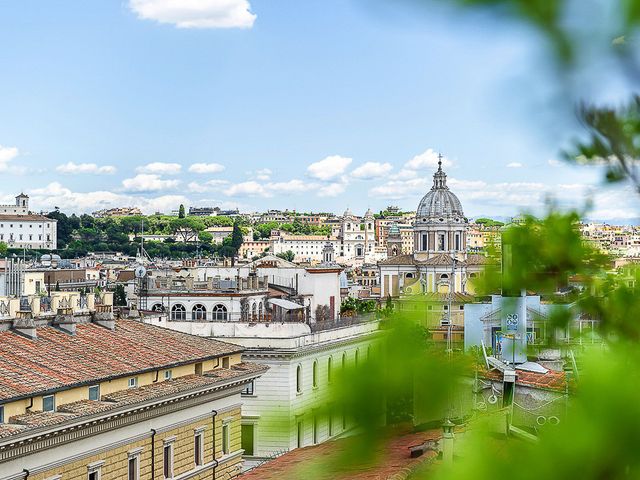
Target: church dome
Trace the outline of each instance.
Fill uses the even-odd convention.
[[[465,221],[461,202],[455,194],[451,192],[446,184],[446,175],[441,167],[441,161],[439,161],[438,169],[434,176],[434,182],[432,188],[422,199],[417,207],[416,216],[416,222],[422,223],[442,220],[460,219],[456,221]]]

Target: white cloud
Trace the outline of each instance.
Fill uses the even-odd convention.
[[[192,173],[203,174],[208,174],[219,173],[225,170],[225,166],[217,163],[195,163],[189,167],[188,171]]]
[[[273,172],[268,168],[262,168],[264,169],[260,169],[253,171],[251,171],[247,172],[247,175],[255,180],[266,181],[270,180]]]
[[[153,174],[166,175],[172,175],[179,174],[182,168],[180,164],[176,163],[153,162],[136,168],[136,172],[141,173]]]
[[[301,180],[293,179],[286,182],[269,183],[265,185],[266,189],[273,194],[283,194],[302,193],[308,191],[311,185],[306,183]]]
[[[318,189],[317,195],[320,197],[335,197],[341,194],[345,191],[346,187],[346,183],[330,183],[330,184],[322,186]]]
[[[163,24],[172,24],[179,28],[251,28],[257,16],[250,11],[250,5],[248,0],[129,0],[129,6],[141,19],[154,20]]]
[[[268,197],[272,195],[267,191],[263,185],[257,182],[253,181],[248,181],[232,185],[227,188],[224,193],[228,196],[243,196],[254,197],[258,196],[263,197]]]
[[[284,182],[276,182],[262,183],[253,180],[232,185],[222,192],[229,196],[266,197],[264,198],[272,197],[276,195],[287,195],[304,193],[318,187],[316,184],[308,183],[298,179],[294,179]]]
[[[176,188],[180,182],[177,180],[163,180],[159,175],[151,174],[139,174],[132,178],[124,179],[122,182],[124,189],[131,192],[149,192]]]
[[[547,163],[551,166],[554,167],[558,167],[562,164],[561,163],[559,160],[555,159],[549,159]]]
[[[3,165],[7,166],[5,165],[19,155],[19,151],[17,147],[7,147],[0,145],[0,169]]]
[[[116,171],[116,167],[107,165],[103,166],[99,166],[94,163],[83,163],[77,164],[73,162],[68,162],[68,163],[59,165],[55,168],[59,173],[68,174],[94,174],[98,175],[107,174],[114,174]]]
[[[344,173],[349,165],[352,163],[352,159],[347,157],[343,157],[339,155],[333,155],[325,158],[308,166],[307,171],[309,176],[325,181],[330,180]]]
[[[511,162],[506,165],[507,168],[522,168],[523,166],[523,164],[519,162]]]
[[[58,207],[64,212],[90,213],[95,210],[126,206],[137,206],[145,213],[149,214],[157,211],[166,212],[175,209],[181,204],[190,204],[189,200],[181,195],[168,195],[150,198],[126,195],[105,191],[83,192],[74,192],[57,182],[53,182],[44,187],[32,190],[28,192],[31,197],[31,203],[41,209],[47,211]]]
[[[412,197],[419,194],[424,194],[430,189],[431,185],[430,180],[420,177],[410,179],[408,180],[392,180],[378,186],[374,187],[369,191],[369,195],[373,197],[389,199],[400,199]]]
[[[415,156],[405,164],[405,168],[409,170],[417,170],[438,168],[438,153],[431,148],[420,154]],[[451,167],[454,163],[445,156],[442,156],[442,163],[443,167]]]
[[[389,174],[393,168],[390,163],[366,162],[353,170],[351,173],[351,176],[361,179],[371,179],[383,177]]]
[[[211,191],[215,189],[215,187],[219,187],[224,186],[230,183],[226,180],[218,179],[214,179],[208,181],[203,184],[196,182],[190,182],[188,185],[188,190],[197,193],[202,193]]]

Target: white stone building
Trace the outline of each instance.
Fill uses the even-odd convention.
[[[242,394],[243,407],[242,430],[245,468],[290,450],[323,442],[344,434],[355,426],[342,412],[331,408],[330,385],[343,368],[358,366],[373,355],[381,355],[379,324],[375,320],[360,322],[333,322],[320,327],[301,322],[246,323],[240,322],[168,321],[166,315],[148,316],[144,321],[194,335],[207,336],[241,345],[245,348],[243,359],[268,366],[269,370],[245,388]]]
[[[333,237],[327,237],[323,235],[292,235],[280,230],[273,230],[270,239],[271,246],[270,251],[275,255],[290,251],[294,253],[294,262],[302,262],[313,263],[322,261],[322,253],[324,246],[328,241],[332,243],[336,251],[340,251],[341,247],[340,239]]]
[[[311,263],[322,262],[322,251],[327,241],[331,243],[335,251],[335,261],[341,265],[358,266],[369,263],[373,263],[386,258],[386,251],[377,248],[375,228],[375,219],[370,209],[365,213],[364,217],[357,217],[348,208],[338,222],[332,225],[332,232],[329,237],[322,235],[294,235],[278,230],[273,230],[270,239],[271,245],[271,251],[275,254],[291,251],[295,254],[294,261]]]
[[[439,161],[439,167],[435,174],[432,188],[422,199],[417,207],[414,229],[413,254],[400,254],[402,242],[399,229],[392,229],[387,240],[388,258],[379,263],[382,298],[389,296],[395,297],[405,294],[436,292],[441,293],[473,293],[473,279],[481,273],[485,259],[482,255],[467,254],[467,240],[468,220],[464,215],[461,203],[455,194],[451,192],[446,184],[446,176]]]
[[[17,196],[15,205],[0,205],[0,242],[4,242],[11,248],[44,249],[53,250],[57,248],[57,221],[42,215],[30,214],[29,208],[28,196],[22,193]]]

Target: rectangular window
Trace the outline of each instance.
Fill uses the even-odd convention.
[[[4,423],[4,406],[0,406],[0,424],[3,423]]]
[[[300,448],[303,446],[303,422],[298,420],[297,425],[297,447]]]
[[[241,447],[244,451],[244,455],[250,456],[254,456],[254,432],[255,424],[241,424]]]
[[[163,468],[164,478],[167,479],[173,478],[173,444],[165,444],[163,450]]]
[[[245,395],[249,396],[250,395],[254,395],[254,384],[255,380],[252,380],[252,381],[245,385],[244,389],[241,391],[241,395]]]
[[[97,401],[100,400],[100,386],[98,385],[93,385],[88,387],[88,396],[89,400]]]
[[[314,416],[313,419],[313,425],[312,423],[313,431],[313,443],[316,444],[318,443],[319,434],[318,429],[318,421],[316,416]]]
[[[48,396],[43,396],[42,401],[43,404],[42,409],[45,412],[51,412],[55,411],[55,399],[54,395],[46,395]]]
[[[87,479],[90,480],[100,480],[101,478],[101,468],[104,463],[104,461],[98,461],[100,462],[95,462],[87,466]]]
[[[139,455],[130,456],[128,460],[128,480],[139,480]]]
[[[171,379],[172,377],[172,370],[165,370],[164,373],[164,379],[167,380]]]
[[[133,388],[137,387],[138,383],[138,378],[136,377],[132,377],[128,379],[128,388]]]
[[[198,375],[202,375],[203,371],[203,364],[201,363],[196,363],[195,366],[195,374]]]
[[[223,424],[222,429],[222,451],[224,455],[230,454],[229,453],[229,424]]]
[[[223,357],[222,366],[224,368],[228,369],[230,365],[230,361],[229,357]]]
[[[329,437],[332,437],[334,434],[333,415],[333,413],[331,410],[328,415],[328,423]]]
[[[203,465],[203,434],[200,432],[195,434],[194,439],[194,456],[195,466],[199,466]]]

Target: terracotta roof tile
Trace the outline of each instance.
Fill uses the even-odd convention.
[[[376,450],[374,455],[375,461],[364,463],[355,462],[348,465],[340,465],[336,458],[348,448],[350,443],[358,438],[346,438],[332,441],[328,441],[318,445],[293,450],[246,473],[236,478],[240,480],[278,480],[300,478],[306,473],[313,472],[313,480],[374,480],[406,477],[393,477],[403,473],[408,474],[426,461],[431,460],[436,456],[435,452],[428,452],[421,456],[414,458],[410,458],[410,448],[424,443],[430,440],[438,440],[442,434],[441,429],[412,433],[396,432],[379,445],[373,446]]]
[[[545,373],[538,373],[521,370],[516,368],[516,384],[536,388],[563,391],[567,388],[568,379],[566,373],[550,370]],[[487,379],[498,381],[503,381],[503,374],[495,370],[488,371],[482,370],[479,375]]]
[[[413,265],[417,263],[414,259],[413,255],[408,254],[406,255],[399,255],[388,258],[379,262],[378,261],[378,265]]]
[[[109,378],[132,375],[136,373],[220,356],[242,351],[239,346],[202,337],[198,337],[130,320],[118,320],[113,331],[94,324],[77,324],[76,335],[70,335],[51,327],[37,328],[37,339],[32,340],[10,331],[0,332],[0,392],[0,400],[7,400]]]
[[[250,378],[266,371],[268,367],[264,365],[249,363],[239,363],[228,369],[222,368],[206,372],[202,375],[188,375],[135,388],[127,389],[102,396],[102,401],[82,400],[59,406],[56,412],[48,412],[36,411],[11,417],[8,424],[0,424],[0,438],[4,438],[33,429],[61,424],[67,421],[80,419],[84,416],[105,413],[120,407],[129,406],[197,389],[201,387],[214,386],[226,380]]]

